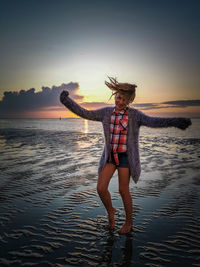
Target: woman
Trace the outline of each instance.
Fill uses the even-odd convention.
[[[68,91],[63,91],[60,96],[60,101],[71,111],[82,118],[102,122],[104,131],[105,143],[104,149],[100,160],[98,172],[99,176],[98,178],[97,189],[99,195],[107,211],[109,220],[109,227],[113,230],[115,226],[114,213],[115,215],[116,210],[112,205],[110,193],[108,190],[109,183],[116,169],[118,170],[119,191],[122,198],[125,210],[126,216],[125,222],[119,231],[120,234],[125,234],[131,231],[133,225],[132,220],[132,199],[129,190],[130,176],[132,177],[135,183],[137,183],[140,175],[141,170],[139,154],[139,130],[142,125],[150,127],[176,127],[184,130],[191,124],[191,120],[187,118],[167,118],[151,117],[134,108],[130,108],[129,104],[134,101],[136,85],[127,83],[119,83],[115,78],[109,77],[109,82],[104,83],[112,90],[115,97],[115,107],[107,107],[96,110],[87,110],[83,108],[70,98]]]

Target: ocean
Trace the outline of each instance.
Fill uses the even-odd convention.
[[[142,171],[138,184],[131,180],[130,189],[133,200],[133,231],[126,235],[119,235],[118,230],[123,223],[125,215],[121,198],[118,192],[117,171],[114,175],[109,186],[114,206],[117,210],[116,216],[116,228],[113,232],[109,231],[106,213],[96,191],[98,165],[104,144],[103,132],[101,123],[79,119],[0,119],[0,126],[0,266],[171,266],[200,266],[200,122],[200,118],[192,119],[192,125],[184,131],[174,128],[154,128],[140,127],[140,155]]]

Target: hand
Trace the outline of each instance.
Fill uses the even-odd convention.
[[[192,124],[191,121],[191,119],[185,118],[181,118],[180,117],[179,122],[177,127],[182,130],[184,130]]]
[[[68,91],[62,91],[62,93],[60,95],[60,102],[63,103],[64,103],[66,98],[68,97],[69,93]]]

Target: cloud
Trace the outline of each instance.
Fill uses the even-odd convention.
[[[5,91],[2,99],[0,102],[0,110],[1,116],[8,114],[20,113],[39,110],[47,108],[51,106],[61,106],[60,99],[59,101],[60,93],[64,90],[68,90],[73,99],[80,101],[83,99],[83,96],[77,94],[77,90],[79,89],[79,84],[71,82],[67,84],[64,83],[59,86],[52,86],[51,88],[47,87],[42,87],[43,90],[36,92],[34,87],[28,90],[20,90],[19,92]]]
[[[139,109],[139,110],[148,111],[156,110],[161,109],[180,108],[184,108],[194,106],[200,106],[200,100],[178,100],[174,101],[169,101],[158,103],[138,103],[140,104],[134,103],[129,106],[132,107]],[[97,109],[105,107],[114,106],[114,104],[110,104],[103,102],[82,102],[81,105],[82,106],[87,109]]]
[[[172,101],[162,102],[162,104],[173,105],[173,107],[183,107],[196,106],[200,106],[200,100],[179,100],[175,101]]]
[[[200,100],[177,100],[175,101],[169,101],[158,103],[149,103],[133,104],[133,106],[138,108],[142,110],[148,110],[161,109],[166,108],[164,109],[173,108],[184,108],[189,107],[200,106]]]
[[[159,104],[161,103],[142,103],[140,104],[132,104],[133,107],[137,107],[138,108],[141,110],[149,110],[162,108],[163,107]]]

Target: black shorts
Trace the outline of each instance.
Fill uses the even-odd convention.
[[[115,165],[117,166],[115,167],[129,168],[128,156],[126,152],[120,153],[118,153],[119,165],[116,165],[115,161],[114,158],[113,152],[111,152],[111,162],[110,159],[110,155],[107,161],[107,163],[110,163]]]

